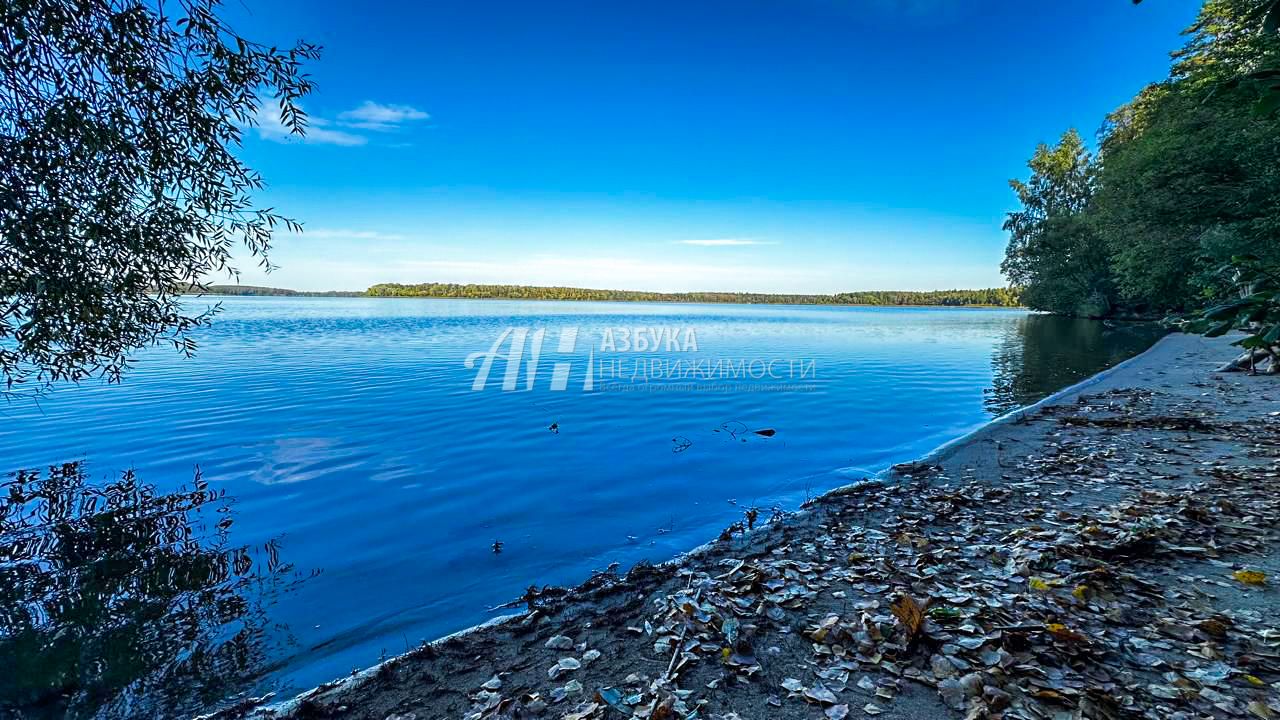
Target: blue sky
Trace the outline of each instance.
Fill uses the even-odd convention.
[[[302,36],[325,47],[324,57],[310,66],[319,90],[303,103],[316,125],[306,141],[284,138],[270,120],[248,134],[242,155],[271,185],[260,200],[305,223],[305,234],[279,237],[271,260],[280,268],[265,276],[243,257],[241,282],[304,289],[361,289],[375,282],[489,282],[664,290],[823,292],[863,289],[926,289],[1004,285],[998,269],[1005,243],[1000,221],[1014,203],[1006,180],[1022,176],[1032,148],[1075,125],[1090,138],[1109,111],[1167,72],[1168,58],[1199,6],[1190,0],[1045,2],[965,0],[653,0],[646,3],[435,1],[415,3],[246,0],[226,4],[227,16],[244,35],[282,45]]]

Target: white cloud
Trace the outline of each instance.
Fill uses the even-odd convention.
[[[407,105],[381,104],[367,100],[353,110],[346,111],[338,115],[338,122],[347,127],[383,132],[397,130],[403,125],[409,122],[426,120],[430,118],[430,114]]]
[[[365,230],[358,230],[335,228],[318,228],[312,229],[304,228],[302,237],[310,239],[345,239],[394,241],[407,239],[404,235]]]
[[[380,132],[398,131],[408,123],[430,119],[430,114],[406,105],[387,105],[366,101],[354,109],[340,113],[335,121],[312,115],[308,115],[308,126],[304,136],[293,134],[283,122],[277,101],[265,99],[255,116],[253,123],[260,138],[273,142],[286,143],[321,144],[344,146],[360,146],[368,144],[369,138],[365,135],[339,128],[353,129]]]
[[[676,241],[676,244],[710,247],[741,246],[775,245],[777,242],[751,239],[737,238],[724,238],[722,239],[702,239],[684,240]]]
[[[291,133],[289,129],[283,122],[278,105],[269,100],[259,108],[254,120],[259,137],[268,141],[284,143],[325,144],[344,146],[359,146],[367,143],[366,137],[326,127],[329,123],[322,119],[309,117],[305,135],[301,136]]]

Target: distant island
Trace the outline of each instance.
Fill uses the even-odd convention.
[[[645,291],[610,290],[546,286],[435,283],[411,284],[386,283],[375,285],[364,291],[303,291],[248,285],[210,285],[203,292],[209,295],[420,298],[493,299],[705,303],[820,305],[1020,307],[1019,291],[1011,288],[993,288],[969,290],[908,291],[866,291],[831,294],[797,294],[702,292],[665,293]]]

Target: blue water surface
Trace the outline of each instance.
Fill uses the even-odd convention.
[[[207,481],[235,498],[233,540],[255,546],[279,538],[279,553],[311,578],[275,602],[269,616],[282,639],[260,684],[288,693],[339,676],[427,639],[483,621],[488,608],[519,596],[529,584],[575,583],[616,561],[625,569],[640,559],[663,560],[712,538],[751,506],[793,509],[807,497],[913,458],[1011,408],[1025,404],[1142,350],[1159,334],[1145,328],[1049,318],[1017,310],[768,306],[335,298],[191,298],[224,306],[211,326],[198,332],[198,355],[185,360],[164,347],[146,351],[121,385],[86,383],[2,408],[0,443],[6,471],[80,459],[104,479],[130,467],[161,488],[185,483],[198,465]],[[489,351],[508,327],[529,331],[515,391],[502,390],[507,363],[496,357],[484,389],[473,389],[480,362],[467,366],[468,355]],[[619,350],[621,329],[676,333],[681,342],[639,352]],[[526,389],[533,331],[545,331],[534,388]],[[714,378],[665,377],[670,370],[717,367]],[[568,367],[566,390],[550,389],[556,362]],[[558,353],[558,341],[570,327],[578,333],[573,352]],[[583,390],[589,360],[595,372],[593,390]],[[613,348],[601,347],[606,331],[614,335]]]

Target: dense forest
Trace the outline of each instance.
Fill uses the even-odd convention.
[[[1192,310],[1239,290],[1237,281],[1215,269],[1246,255],[1262,266],[1275,267],[1280,261],[1280,121],[1275,112],[1280,62],[1280,33],[1276,30],[1275,4],[1253,0],[1207,0],[1194,24],[1185,31],[1186,44],[1173,54],[1168,78],[1144,88],[1128,103],[1106,116],[1092,150],[1076,130],[1068,130],[1055,145],[1039,145],[1029,163],[1030,179],[1010,181],[1022,206],[1004,222],[1011,239],[1002,268],[1028,307],[1065,314],[1094,317],[1122,314],[1155,316]]]
[[[874,291],[843,293],[831,295],[706,292],[664,293],[658,292],[508,285],[433,283],[407,285],[395,283],[373,285],[366,294],[373,297],[495,298],[510,299],[716,303],[772,304],[961,306],[1019,306],[1018,293],[1005,288],[973,290],[913,291]]]

